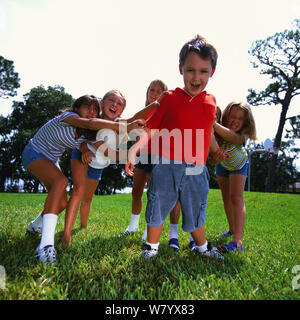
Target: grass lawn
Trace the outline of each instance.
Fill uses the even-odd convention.
[[[190,236],[179,227],[179,236],[181,251],[176,255],[168,248],[169,230],[169,218],[166,221],[160,242],[159,255],[149,261],[140,257],[141,247],[140,241],[145,224],[144,213],[140,220],[140,232],[127,238],[118,238],[118,234],[126,228],[130,220],[131,204],[131,195],[94,196],[88,229],[79,229],[80,222],[77,218],[72,235],[72,246],[66,250],[59,242],[64,226],[64,214],[60,215],[56,231],[57,267],[46,267],[37,263],[33,256],[35,249],[40,241],[38,236],[26,235],[25,231],[29,222],[40,212],[46,195],[42,194],[0,194],[0,263],[5,269],[5,288],[0,289],[0,299],[71,299],[92,299],[159,300],[240,299],[295,300],[300,298],[300,289],[293,291],[292,282],[296,275],[291,272],[294,265],[300,265],[300,200],[299,195],[245,192],[246,214],[246,222],[243,240],[245,251],[227,255],[223,261],[203,257],[191,252],[188,246]],[[228,229],[219,190],[210,190],[208,201],[206,225],[207,239],[215,245],[225,244],[224,240],[219,240],[216,235]],[[144,208],[147,196],[144,194]]]

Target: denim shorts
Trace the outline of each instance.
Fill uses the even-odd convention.
[[[41,153],[36,152],[32,147],[30,144],[27,144],[24,149],[22,155],[22,165],[23,165],[25,169],[34,161],[41,158],[48,159],[46,156]],[[57,165],[59,168],[58,163],[56,163],[53,164]]]
[[[87,174],[88,178],[92,179],[93,180],[101,180],[101,176],[102,176],[103,169],[98,169],[88,166]],[[77,149],[73,149],[72,152],[71,157],[71,161],[74,160],[81,160],[81,152]]]
[[[216,166],[216,176],[219,176],[227,178],[232,174],[241,174],[247,176],[248,164],[249,166],[248,160],[241,169],[230,171],[223,167],[221,163],[218,163]]]
[[[148,225],[152,227],[158,227],[163,223],[179,199],[181,204],[182,214],[182,229],[187,232],[192,232],[205,224],[206,215],[207,199],[209,188],[209,175],[206,166],[202,166],[198,174],[187,174],[187,169],[196,169],[201,167],[194,165],[185,163],[175,164],[176,163],[163,164],[160,162],[154,166],[150,180],[149,187],[147,194],[148,199],[145,216]]]
[[[151,162],[151,154],[145,155],[147,154],[137,154],[137,162],[134,167],[140,169],[144,170],[146,174],[147,173],[151,173],[153,168],[153,164]]]

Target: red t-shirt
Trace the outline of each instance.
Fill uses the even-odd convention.
[[[192,97],[186,93],[183,89],[177,88],[174,90],[169,91],[167,95],[160,101],[160,105],[152,117],[148,120],[147,125],[152,131],[152,137],[150,142],[152,154],[157,154],[169,159],[204,165],[206,161],[209,151],[213,123],[215,119],[216,105],[216,101],[214,96],[206,93],[206,91],[201,92],[198,96]]]

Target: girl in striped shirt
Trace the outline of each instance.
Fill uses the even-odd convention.
[[[54,237],[58,214],[66,208],[67,204],[67,196],[66,189],[68,180],[61,171],[58,165],[58,161],[65,150],[79,148],[81,144],[85,139],[82,129],[99,130],[105,128],[111,129],[117,131],[122,130],[126,130],[130,131],[145,124],[145,120],[136,120],[126,126],[125,124],[98,118],[100,108],[99,101],[94,95],[86,95],[76,99],[71,109],[66,110],[59,115],[42,126],[30,141],[23,151],[22,158],[23,166],[32,174],[41,181],[48,191],[42,214],[34,221],[33,225],[41,224],[41,241],[36,250],[36,256],[40,262],[47,264],[56,264],[56,252],[54,246]],[[30,231],[31,226],[26,230]]]
[[[218,141],[221,147],[227,152],[228,156],[216,166],[216,173],[219,186],[222,192],[222,196],[225,210],[229,226],[229,231],[223,233],[219,236],[229,236],[233,235],[233,241],[224,246],[220,246],[219,249],[224,252],[243,250],[242,239],[246,213],[245,206],[243,199],[243,193],[247,176],[248,162],[247,154],[245,147],[248,139],[256,140],[256,128],[254,119],[249,104],[243,102],[233,101],[224,110],[222,116],[222,125],[216,122],[214,125],[215,132],[219,137]]]

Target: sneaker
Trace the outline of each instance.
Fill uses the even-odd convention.
[[[193,250],[195,246],[195,241],[193,240],[189,242],[189,247]]]
[[[224,257],[220,251],[215,247],[212,246],[208,241],[207,250],[203,252],[198,251],[196,247],[195,247],[191,250],[194,252],[196,252],[204,256],[218,258],[223,260],[224,258]]]
[[[138,229],[134,230],[135,231],[130,231],[127,229],[125,230],[118,235],[118,237],[121,237],[131,235],[138,231]]]
[[[158,253],[158,249],[153,249],[150,245],[146,244],[144,244],[144,250],[141,254],[144,258],[148,259],[153,257],[157,255]]]
[[[239,250],[240,251],[244,251],[244,250],[243,246],[239,246],[238,247],[237,242],[233,241],[228,244],[224,246],[219,246],[218,248],[222,253],[235,252]]]
[[[178,252],[180,249],[179,243],[177,238],[173,238],[169,240],[169,247],[171,248],[176,252]]]
[[[39,261],[40,262],[45,264],[46,265],[56,265],[56,251],[53,245],[48,245],[42,248],[41,248],[38,246],[35,252],[35,256]]]
[[[41,234],[42,232],[42,226],[36,226],[32,223],[34,222],[32,220],[26,230],[27,233],[34,234]]]
[[[233,235],[233,232],[229,231],[226,231],[226,232],[219,234],[218,233],[218,237],[228,237]]]

